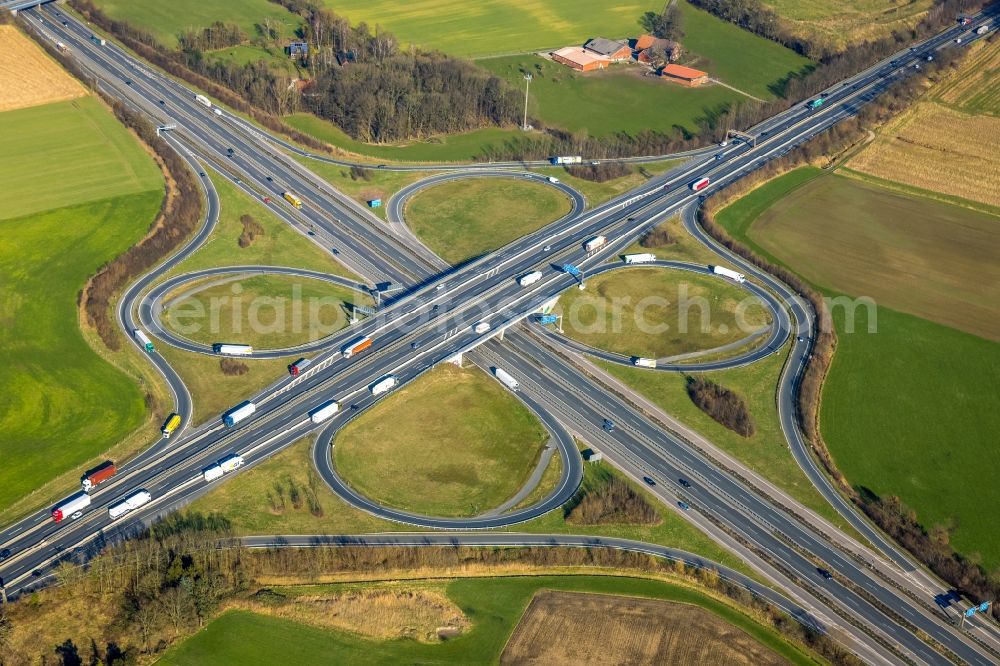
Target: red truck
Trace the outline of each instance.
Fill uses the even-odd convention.
[[[84,491],[88,493],[92,491],[94,487],[107,480],[116,474],[117,470],[115,463],[111,461],[107,461],[89,471],[81,477],[81,484]]]
[[[291,376],[296,377],[310,365],[311,365],[311,360],[306,358],[301,358],[294,363],[288,366],[288,371]]]

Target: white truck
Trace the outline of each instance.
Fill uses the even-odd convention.
[[[985,25],[983,25],[976,29],[975,34],[980,35],[984,34],[989,31],[989,27]]]
[[[146,504],[151,501],[151,494],[145,490],[140,490],[125,499],[125,500],[117,504],[113,505],[109,508],[109,516],[113,521],[128,513]]]
[[[604,235],[600,235],[592,238],[588,240],[584,243],[584,249],[588,252],[592,252],[598,249],[603,246],[607,243],[607,239]]]
[[[213,345],[213,349],[216,354],[231,356],[249,356],[253,354],[253,348],[249,345],[233,344],[217,343]]]
[[[202,472],[205,483],[211,482],[223,476],[224,472],[218,464],[212,464],[211,466],[204,468]]]
[[[491,327],[488,322],[479,322],[472,328],[476,334],[481,334],[485,333],[489,331]]]
[[[518,282],[521,287],[525,287],[535,283],[539,281],[542,277],[542,273],[539,271],[534,271],[522,276],[518,280]]]
[[[245,462],[244,458],[240,455],[236,454],[230,454],[202,471],[205,482],[211,482],[221,477],[225,474],[234,471],[242,466]]]
[[[515,378],[501,368],[494,368],[495,377],[509,389],[515,392],[519,390],[519,384]]]
[[[137,328],[133,330],[133,337],[147,352],[152,353],[155,351],[155,347],[149,337],[140,329]]]
[[[204,95],[199,94],[195,96],[195,100],[200,104],[208,108],[212,107],[211,101]]]
[[[369,389],[372,395],[376,396],[386,392],[394,388],[398,383],[398,379],[393,375],[387,375],[370,386]]]
[[[571,164],[578,164],[582,163],[582,156],[555,156],[550,158],[550,163],[554,165]]]
[[[53,520],[57,523],[71,516],[75,513],[91,505],[91,498],[86,492],[81,492],[74,495],[53,509],[51,513]]]
[[[340,407],[338,401],[329,401],[309,413],[310,419],[312,423],[317,424],[322,422],[336,414],[339,410]]]
[[[548,182],[553,184],[557,184],[560,182],[558,178],[550,176],[546,178]]]
[[[641,253],[637,254],[630,254],[624,255],[624,263],[629,264],[647,263],[656,261],[657,259],[656,255],[651,253]]]
[[[249,401],[246,401],[230,410],[223,415],[223,421],[227,427],[232,427],[252,415],[256,409],[255,404]]]
[[[657,360],[655,359],[640,357],[633,357],[633,365],[638,367],[657,368]]]
[[[710,266],[713,273],[742,284],[746,279],[744,274],[719,266]]]
[[[234,471],[239,468],[245,463],[245,459],[240,454],[231,454],[216,462],[225,474]]]

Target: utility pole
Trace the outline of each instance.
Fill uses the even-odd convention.
[[[528,93],[531,79],[532,81],[532,75],[529,73],[525,73],[524,78],[526,82],[526,88],[525,97],[524,112],[522,128],[525,132],[529,129],[527,121]]]

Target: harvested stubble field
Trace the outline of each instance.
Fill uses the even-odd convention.
[[[995,239],[998,217],[919,196],[898,193],[847,176],[833,175],[814,179],[773,204],[756,219],[748,235],[751,241],[799,272],[804,278],[831,291],[872,298],[879,307],[889,307],[990,339],[997,340],[1000,311],[1000,263]]]
[[[934,96],[943,103],[957,107],[967,111],[987,115],[1000,116],[1000,39],[988,43],[978,42],[970,47],[970,52],[966,57],[960,70],[935,89]]]
[[[895,30],[905,30],[919,21],[926,13],[931,4],[931,0],[909,0],[903,3],[896,0],[765,0],[764,4],[774,9],[795,34],[808,38],[825,40],[839,47],[869,39],[875,39],[889,34]]]
[[[1000,162],[995,157],[1000,149],[1000,117],[973,115],[935,103],[925,102],[919,104],[890,127],[886,128],[874,142],[850,161],[850,168],[881,178],[994,206],[1000,206]],[[996,91],[1000,95],[1000,83]]]
[[[469,628],[469,620],[458,606],[444,593],[443,589],[398,589],[371,587],[330,593],[300,593],[294,588],[281,589],[234,604],[238,608],[266,615],[284,618],[320,628],[342,630],[375,640],[409,639],[425,643],[435,643],[460,634]]]
[[[754,665],[783,664],[787,662],[740,630],[716,616],[696,606],[659,600],[572,592],[542,591],[535,596],[511,637],[501,657],[501,664],[513,665],[530,664],[562,665],[593,664],[708,664]]]
[[[73,99],[85,95],[87,90],[63,70],[34,43],[14,26],[0,24],[0,112]]]

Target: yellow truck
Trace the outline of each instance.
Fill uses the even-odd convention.
[[[166,420],[161,428],[161,432],[164,438],[168,439],[179,427],[182,421],[181,417],[177,414],[173,412]]]
[[[289,191],[283,192],[283,197],[296,208],[302,208],[302,202],[296,195]]]

